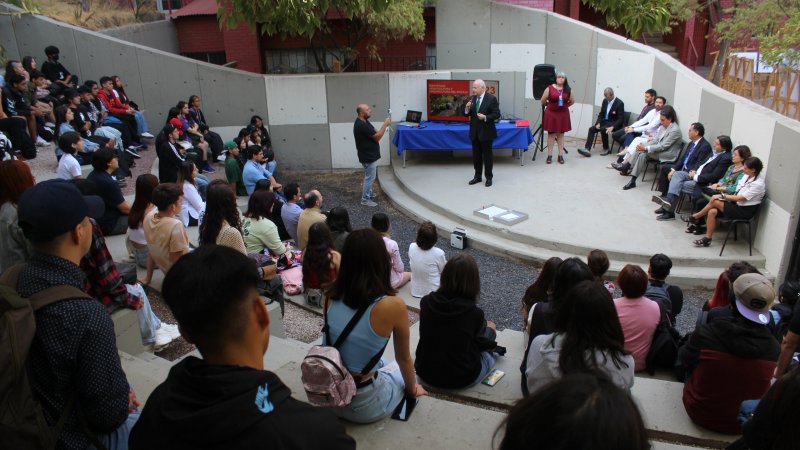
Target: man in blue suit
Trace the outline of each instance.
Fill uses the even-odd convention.
[[[465,106],[464,115],[470,117],[470,138],[472,145],[472,152],[475,174],[468,184],[473,185],[482,181],[482,173],[485,167],[486,187],[492,186],[493,174],[493,161],[492,144],[497,135],[495,123],[500,117],[499,102],[495,96],[486,92],[486,84],[482,79],[476,79],[472,87],[472,96]]]

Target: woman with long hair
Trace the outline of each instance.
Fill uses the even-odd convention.
[[[554,83],[550,85],[545,89],[541,99],[542,105],[546,107],[542,125],[544,130],[548,133],[547,144],[547,164],[552,163],[552,147],[556,141],[558,145],[558,164],[564,164],[564,133],[571,130],[571,126],[570,113],[568,108],[574,104],[574,97],[566,76],[565,72],[559,72]]]
[[[324,222],[316,222],[309,228],[308,243],[303,254],[303,262],[302,266],[304,290],[307,291],[312,289],[323,290],[328,288],[336,279],[341,260],[341,256],[339,252],[334,249],[330,231]]]
[[[201,244],[214,244],[228,246],[247,255],[242,233],[241,216],[236,204],[236,197],[230,185],[222,180],[214,180],[209,185],[207,189],[206,211],[199,228],[199,239]]]
[[[344,242],[348,235],[352,230],[348,211],[344,207],[338,206],[331,209],[327,215],[326,222],[330,230],[333,241],[334,247],[337,251],[341,252]]]
[[[417,397],[428,394],[416,381],[413,361],[409,347],[410,335],[408,317],[405,302],[396,293],[390,282],[391,267],[382,236],[373,229],[354,230],[346,239],[342,255],[342,262],[336,280],[326,293],[325,312],[326,332],[322,334],[325,345],[332,345],[339,337],[344,329],[357,313],[363,314],[339,348],[342,359],[356,381],[357,392],[348,406],[332,409],[336,414],[346,420],[358,423],[371,423],[389,416],[405,396]],[[393,340],[396,367],[381,358],[391,336]]]
[[[29,241],[25,237],[18,223],[17,205],[23,192],[35,185],[35,179],[27,163],[17,160],[0,161],[0,273],[17,263],[26,261],[32,253]]]
[[[480,293],[480,277],[477,264],[472,256],[462,253],[448,260],[441,275],[441,284],[437,290],[423,297],[420,304],[420,337],[416,352],[415,368],[418,374],[429,384],[440,388],[457,389],[474,385],[481,381],[493,368],[497,358],[496,325],[492,322],[485,319],[484,313],[477,305]]]
[[[611,295],[600,282],[587,280],[581,282],[569,291],[556,315],[556,332],[538,336],[532,341],[527,364],[526,376],[530,395],[546,384],[567,374],[578,373],[604,372],[619,388],[630,389],[634,381],[634,361],[632,355],[624,349],[625,339]]]
[[[223,152],[224,143],[221,137],[218,133],[211,131],[201,108],[201,98],[197,95],[191,95],[188,101],[189,111],[187,117],[190,125],[196,124],[203,137],[208,144],[212,154],[212,160],[216,161]]]
[[[734,194],[741,178],[745,175],[744,170],[744,161],[752,156],[750,148],[746,145],[739,145],[732,150],[732,163],[728,168],[722,178],[716,183],[711,184],[706,188],[702,188],[702,194],[698,198],[693,195],[693,211],[698,211],[703,209],[710,201],[711,195],[717,193]],[[687,222],[686,233],[692,233],[698,235],[704,234],[706,230],[705,219],[700,219],[697,223]],[[721,143],[725,140],[727,140],[728,145],[732,145],[729,137],[723,135],[718,137],[715,141],[715,147],[718,143],[725,148]]]
[[[249,200],[242,224],[245,236],[244,240],[246,248],[248,254],[262,253],[276,256],[287,255],[287,249],[280,238],[278,227],[271,219],[275,200],[275,194],[268,190],[255,190]]]
[[[733,194],[723,193],[712,195],[709,202],[704,208],[692,215],[690,219],[690,223],[698,223],[701,218],[707,216],[705,236],[692,242],[698,247],[708,247],[712,241],[712,236],[716,226],[716,218],[721,214],[725,219],[734,220],[748,220],[754,216],[766,193],[766,186],[764,177],[759,177],[764,165],[758,157],[750,157],[743,162],[745,176],[741,178]]]
[[[141,267],[146,268],[149,260],[149,252],[142,224],[145,216],[155,207],[152,202],[152,192],[159,183],[158,178],[151,174],[142,174],[137,177],[135,187],[135,197],[128,216],[128,229],[126,242],[130,253],[137,264]]]
[[[543,265],[536,280],[526,289],[521,302],[521,311],[523,316],[524,328],[526,337],[530,321],[530,313],[534,304],[547,301],[549,295],[552,289],[553,280],[557,269],[563,260],[558,257],[550,257]]]
[[[189,131],[189,125],[182,108],[176,106],[169,109],[165,124],[169,124],[178,129],[178,136],[175,140],[175,145],[181,146],[185,153],[187,153],[187,157],[195,162],[200,170],[213,173],[214,169],[209,167],[207,159],[208,151],[207,145],[203,146],[195,145],[190,136]],[[211,170],[206,170],[207,167]]]
[[[149,132],[149,127],[145,117],[139,110],[139,106],[127,97],[123,83],[120,77],[114,74],[111,78],[113,83],[113,91],[117,96],[121,103],[128,106],[134,110],[134,116],[136,120],[138,135],[145,138],[151,138],[155,137]]]
[[[69,132],[74,132],[80,135],[71,124],[74,119],[74,112],[66,105],[61,105],[56,108],[54,113],[56,118],[55,127],[55,138],[57,142],[60,135]],[[89,155],[101,147],[96,143],[82,137],[83,145],[83,149],[82,153],[88,154],[88,161],[91,161],[91,155]],[[64,153],[63,148],[62,150],[58,144],[55,147],[56,158],[60,160]],[[78,155],[82,157],[85,155]]]
[[[391,263],[391,284],[394,289],[399,289],[410,281],[411,273],[405,271],[405,267],[400,254],[397,242],[391,238],[391,228],[388,215],[384,213],[377,213],[372,216],[371,225],[373,229],[382,234]]]
[[[179,101],[175,107],[178,111],[177,119],[180,121],[182,129],[186,137],[192,144],[196,148],[201,150],[204,163],[202,171],[212,173],[216,171],[210,166],[210,162],[208,156],[211,153],[209,144],[206,141],[197,123],[190,122],[188,117],[189,111],[189,105],[185,102]]]
[[[181,186],[183,190],[183,201],[180,215],[180,219],[185,227],[196,226],[201,220],[205,211],[206,205],[199,191],[195,179],[199,174],[196,166],[190,161],[185,161],[181,163],[178,175],[177,184]]]

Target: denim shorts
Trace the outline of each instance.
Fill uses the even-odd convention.
[[[372,384],[359,389],[349,406],[332,409],[341,418],[354,423],[372,423],[391,415],[404,396],[405,386],[398,366],[395,370],[390,372],[378,370],[377,375]],[[382,358],[379,367],[388,366]]]
[[[475,381],[471,385],[466,387],[471,387],[476,385],[488,375],[492,370],[495,365],[497,357],[496,353],[489,351],[485,351],[481,353],[481,371]]]

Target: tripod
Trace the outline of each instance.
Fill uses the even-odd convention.
[[[534,131],[533,136],[536,143],[533,153],[532,161],[536,160],[537,151],[542,152],[544,151],[543,138],[544,133],[543,126],[543,119],[546,109],[545,105],[542,105],[542,112],[541,114],[538,128]],[[568,150],[564,147],[564,153],[567,154]],[[538,133],[538,138],[536,137]]]

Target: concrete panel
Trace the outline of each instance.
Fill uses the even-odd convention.
[[[331,153],[331,164],[333,169],[340,169],[363,168],[358,159],[353,134],[353,122],[346,123],[333,123],[329,124],[330,131]],[[381,158],[378,165],[390,165],[391,139],[393,135],[393,131],[388,131],[383,137],[380,142],[381,150]],[[376,121],[371,121],[376,128],[380,124]]]
[[[791,242],[797,222],[797,214],[793,215],[773,202],[771,197],[775,192],[770,192],[768,187],[767,193],[768,197],[762,206],[760,211],[754,238],[753,246],[763,254],[766,260],[766,269],[775,276],[785,273],[789,260],[792,247]],[[746,239],[746,233],[739,233],[740,239]],[[768,178],[767,185],[771,184]]]
[[[387,73],[371,73],[367,74],[348,74],[326,75],[326,85],[328,113],[328,120],[332,123],[352,122],[356,116],[356,104],[363,102],[369,104],[373,110],[373,121],[385,120],[389,106],[389,77]],[[405,110],[393,110],[394,121],[402,121],[405,117]]]
[[[426,98],[427,88],[426,80],[431,79],[451,79],[451,73],[446,71],[437,71],[433,72],[397,72],[389,74],[389,94],[390,106],[395,116],[395,120],[401,120],[399,116],[409,109],[423,112],[423,120],[427,120],[427,102]]]
[[[593,29],[578,22],[556,16],[548,16],[546,52],[545,62],[556,66],[556,71],[564,71],[571,86],[576,103],[593,103],[595,98],[597,47],[597,33]],[[570,39],[563,39],[567,35]]]
[[[329,128],[328,124],[284,125],[277,125],[273,123],[270,128],[273,146],[275,150],[278,163],[278,176],[281,169],[301,170],[320,169],[331,170],[331,155],[330,151],[331,145]]]
[[[668,104],[672,104],[674,100],[675,94],[676,74],[675,70],[666,64],[658,58],[655,59],[653,70],[653,77],[652,88],[656,90],[658,94],[666,98]]]
[[[171,55],[155,50],[150,50],[138,47],[137,54],[140,73],[139,78],[142,88],[142,96],[143,102],[147,107],[147,116],[149,123],[154,130],[158,130],[159,126],[164,123],[170,108],[175,106],[180,100],[187,101],[190,95],[200,92],[198,72],[198,63],[184,58],[177,58]],[[131,79],[126,81],[131,82],[136,81]]]
[[[536,64],[543,62],[545,58],[545,48],[544,44],[492,44],[492,55],[491,68],[494,70],[510,70],[522,72],[525,75],[524,86],[527,86],[523,93],[525,98],[533,98],[532,82],[533,68]]]
[[[197,63],[200,90],[192,93],[201,96],[203,110],[209,123],[215,126],[236,126],[240,128],[248,124],[252,115],[259,115],[268,123],[269,112],[267,105],[266,89],[263,76],[230,69],[225,69],[213,65]],[[185,96],[183,101],[188,101],[189,96]]]
[[[770,151],[768,159],[763,160],[768,171],[767,186],[767,195],[772,202],[782,209],[797,214],[800,199],[798,195],[798,173],[800,173],[800,159],[797,154],[798,144],[800,140],[800,132],[797,127],[793,129],[781,123],[776,123]]]
[[[771,114],[764,114],[764,109],[749,102],[736,102],[733,108],[733,116],[730,135],[732,139],[734,146],[742,144],[748,145],[753,153],[753,155],[758,157],[768,165],[772,146],[774,132],[776,124],[775,117]]]
[[[520,43],[544,45],[546,38],[546,14],[541,10],[532,9],[519,6],[497,3],[491,3],[491,44],[515,44]]]
[[[598,32],[598,47],[607,49],[629,51],[634,51],[640,54],[640,55],[646,53],[642,46],[635,42],[610,33]],[[641,66],[637,66],[639,69]]]
[[[603,90],[607,87],[612,87],[615,93],[625,104],[627,111],[633,111],[634,118],[639,113],[643,92],[652,87],[654,55],[633,51],[628,51],[599,48],[597,52],[597,72],[595,86],[595,95],[594,104],[601,105],[603,98]],[[625,70],[625,68],[636,68],[636,70]]]
[[[707,136],[730,135],[732,130],[732,126],[734,114],[735,103],[729,99],[712,92],[704,90],[702,91],[701,104],[699,112],[699,122],[705,126]],[[682,124],[686,129],[690,123],[684,121]]]
[[[140,71],[135,47],[123,42],[106,38],[95,33],[77,30],[74,33],[75,42],[80,51],[78,55],[81,70],[84,75],[80,82],[91,80],[98,81],[103,76],[117,75],[121,77],[128,97],[139,105],[143,109],[147,110],[149,105],[144,102],[142,85],[140,81]]]
[[[466,72],[452,72],[452,79],[472,80],[479,79],[499,81],[499,95],[498,100],[501,113],[504,117],[508,115],[514,115],[517,110],[516,104],[518,100],[522,108],[524,97],[516,98],[517,90],[515,85],[516,79],[516,72],[477,71],[470,71]]]
[[[671,101],[668,97],[668,103],[672,104],[676,111],[684,141],[688,140],[687,133],[688,125],[699,120],[699,115],[703,89],[696,80],[682,73],[676,73],[675,96]]]
[[[595,110],[595,105],[576,103],[569,107],[570,111],[572,130],[564,134],[567,136],[585,139],[587,135],[587,131],[594,123],[597,113]],[[584,143],[581,140],[581,145]]]
[[[179,54],[179,45],[177,36],[177,32],[173,20],[160,20],[160,21],[131,25],[100,31],[99,33],[129,42],[171,53],[175,54]]]
[[[56,45],[60,51],[60,62],[72,73],[79,76],[80,80],[84,80],[79,63],[73,32],[78,28],[41,16],[23,15],[14,20],[14,31],[17,37],[18,53],[22,56],[30,55],[36,57],[40,67],[46,59],[44,48],[50,45]]]
[[[441,0],[436,3],[437,49],[437,67],[441,69],[484,69],[490,67],[491,22],[491,9],[487,0]]]
[[[9,16],[2,15],[4,16],[0,16],[0,41],[4,49],[6,59],[8,60],[12,59],[21,61],[22,57],[26,55],[20,55],[14,30],[13,19]],[[38,60],[38,52],[37,55],[37,62]]]
[[[267,102],[270,114],[269,123],[277,125],[312,124],[326,124],[328,120],[325,102],[326,97],[325,80],[325,75],[296,75],[292,76],[266,76],[266,82]]]

